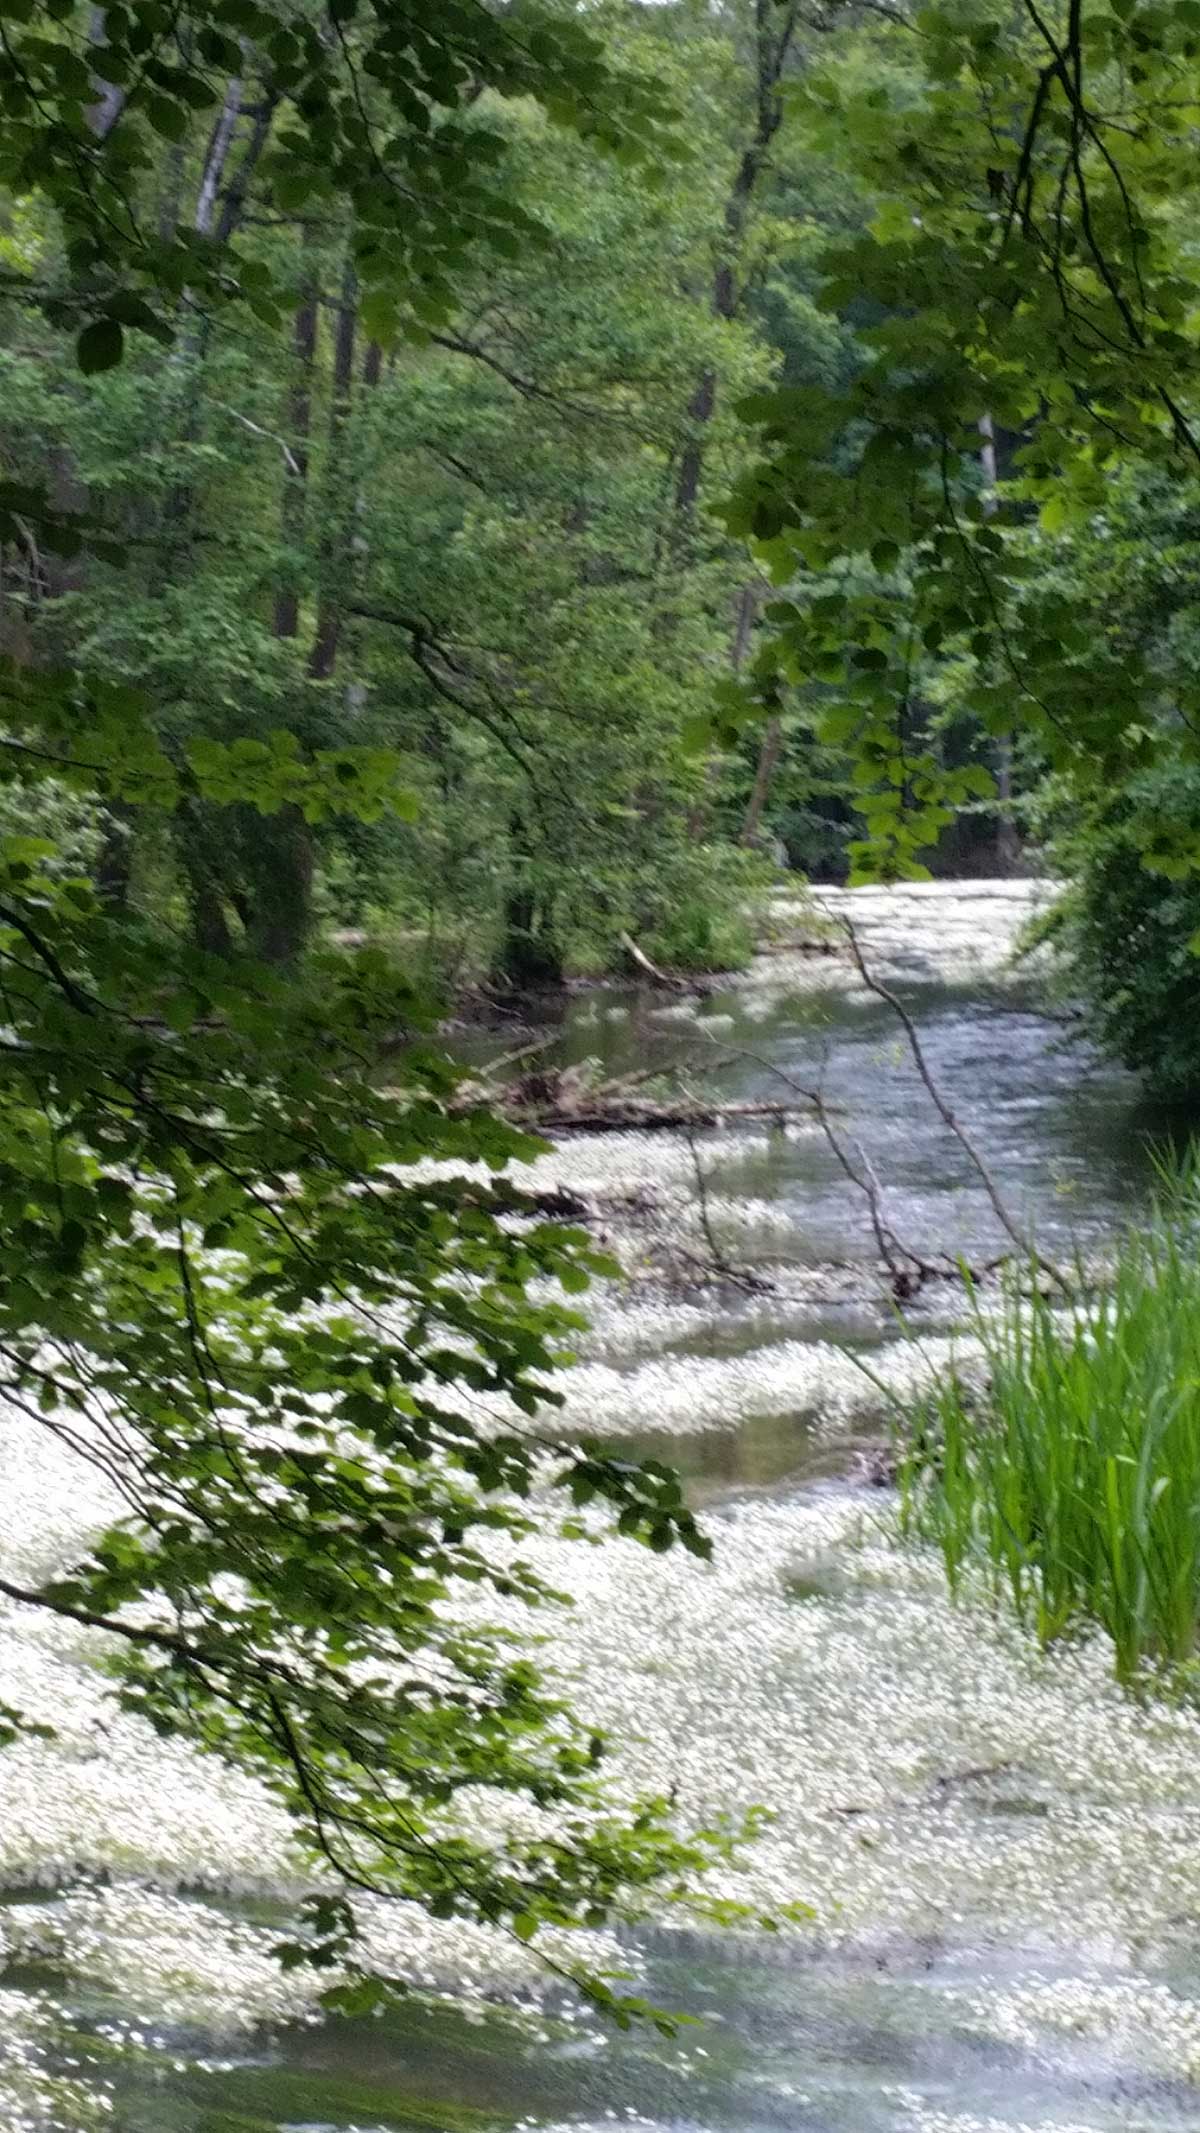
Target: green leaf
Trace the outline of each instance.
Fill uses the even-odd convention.
[[[76,359],[80,370],[86,375],[104,372],[120,364],[124,351],[124,336],[122,327],[118,320],[110,316],[104,316],[93,321],[80,332],[76,344]]]

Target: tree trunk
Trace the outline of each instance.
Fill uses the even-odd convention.
[[[240,76],[229,79],[220,113],[212,128],[191,221],[197,235],[212,236],[217,202],[240,110],[243,85]],[[201,436],[204,408],[202,386],[210,329],[207,320],[202,319],[180,333],[176,349],[170,358],[180,402],[180,442],[193,446]],[[168,494],[162,510],[160,541],[160,587],[169,583],[181,561],[180,551],[190,526],[194,499],[190,482],[180,481]],[[190,305],[186,291],[181,306],[185,318]]]
[[[339,650],[353,530],[353,486],[347,481],[342,449],[352,404],[355,346],[357,282],[351,258],[347,254],[337,312],[322,541],[319,558],[318,612],[315,636],[309,660],[309,675],[316,681],[327,680],[333,673]]]
[[[214,234],[219,245],[227,244],[239,225],[252,180],[266,146],[280,98],[278,89],[264,90],[262,101],[254,117],[251,133],[241,160],[227,188],[217,216]]]
[[[111,910],[121,912],[127,908],[131,883],[134,848],[134,830],[130,810],[109,810],[95,867],[95,884],[98,895]]]
[[[711,309],[715,318],[730,321],[737,316],[743,295],[737,278],[751,201],[783,114],[781,82],[799,16],[799,0],[754,0],[755,102],[753,128],[741,154],[724,210],[722,240],[714,270]],[[677,555],[686,555],[694,536],[695,509],[702,480],[706,434],[717,408],[719,379],[715,369],[706,367],[699,379],[687,409],[687,426],[673,496],[674,545]]]
[[[194,227],[198,234],[208,236],[213,233],[218,197],[232,140],[241,108],[243,85],[241,77],[234,77],[229,80],[223,104],[212,131],[202,173],[194,219]]]
[[[763,817],[773,776],[782,751],[782,721],[779,713],[772,713],[764,730],[752,789],[741,828],[739,841],[743,846],[752,848],[758,845]]]
[[[86,116],[88,127],[100,142],[106,139],[119,119],[125,106],[127,92],[106,80],[98,69],[93,72],[95,94],[92,103],[87,107]],[[88,46],[101,52],[105,43],[105,11],[103,7],[95,5],[90,8],[86,34]]]
[[[500,973],[518,989],[536,990],[561,987],[565,979],[561,954],[555,935],[553,918],[540,899],[528,873],[534,854],[528,824],[520,812],[513,812],[509,828],[510,847],[517,862],[517,879],[509,885],[504,904],[504,931],[499,963]]]
[[[249,937],[252,952],[270,965],[284,966],[295,961],[304,951],[311,927],[314,856],[311,828],[298,808],[288,806],[266,821],[255,876],[250,914]]]
[[[1012,810],[1012,746],[1008,736],[1001,736],[996,743],[996,779],[999,804],[996,837],[996,853],[1003,867],[1009,873],[1015,872],[1021,863],[1022,849]],[[979,420],[981,466],[985,485],[982,507],[986,516],[992,516],[996,507],[997,460],[994,423],[990,413],[985,413]]]
[[[320,293],[316,274],[308,269],[294,323],[292,376],[284,425],[290,458],[285,462],[280,503],[281,569],[274,600],[273,629],[276,638],[293,641],[299,636],[300,612],[299,568],[308,519],[308,476]],[[303,950],[310,928],[314,860],[310,827],[296,808],[288,808],[265,824],[256,841],[256,858],[246,928],[253,951],[272,964],[288,964]]]
[[[294,639],[298,634],[300,609],[297,563],[303,542],[307,515],[307,493],[312,404],[312,386],[317,344],[319,287],[311,272],[305,279],[301,301],[295,315],[293,334],[293,369],[284,426],[291,458],[285,463],[280,507],[281,571],[274,602],[273,631],[278,639]]]
[[[216,886],[201,866],[188,869],[188,901],[191,914],[192,936],[196,946],[207,953],[229,961],[234,953],[234,944],[223,902]]]

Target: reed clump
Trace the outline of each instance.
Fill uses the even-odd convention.
[[[898,1465],[905,1526],[939,1547],[953,1588],[981,1571],[1044,1646],[1099,1623],[1112,1641],[1117,1675],[1130,1685],[1155,1674],[1181,1684],[1200,1681],[1200,1179],[1195,1167],[1165,1186],[1146,1224],[1119,1239],[1111,1275],[1102,1290],[1070,1303],[1013,1289],[998,1312],[975,1313],[985,1358],[981,1391],[946,1371],[910,1423]]]

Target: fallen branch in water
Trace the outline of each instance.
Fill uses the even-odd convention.
[[[499,1106],[511,1122],[530,1131],[554,1135],[576,1132],[685,1131],[717,1128],[728,1122],[760,1119],[783,1130],[790,1119],[807,1111],[809,1105],[766,1100],[721,1100],[700,1094],[680,1084],[681,1059],[597,1081],[586,1065],[573,1067],[538,1066],[507,1082],[495,1078],[500,1068],[544,1047],[540,1044],[523,1047],[462,1088],[456,1101],[465,1108],[482,1099]],[[655,1098],[636,1093],[652,1080],[670,1086],[670,1093]]]
[[[802,1107],[812,1112],[836,1161],[847,1178],[866,1199],[872,1231],[879,1253],[888,1271],[893,1294],[899,1302],[909,1300],[929,1278],[958,1278],[964,1270],[945,1256],[940,1262],[928,1259],[903,1242],[884,1213],[882,1187],[861,1143],[845,1144],[833,1123],[833,1111],[820,1086],[809,1088],[768,1057],[740,1045],[733,1052],[724,1047],[724,1059],[745,1061],[774,1077],[801,1099]]]
[[[546,1133],[580,1132],[683,1131],[717,1128],[732,1120],[764,1120],[780,1127],[799,1114],[800,1106],[768,1102],[707,1103],[700,1100],[656,1103],[648,1099],[622,1101],[618,1097],[599,1105],[506,1104],[506,1114],[515,1124]]]

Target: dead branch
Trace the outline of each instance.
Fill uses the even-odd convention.
[[[713,1268],[720,1277],[734,1283],[749,1293],[767,1293],[774,1286],[766,1277],[756,1274],[753,1270],[736,1266],[731,1262],[718,1241],[712,1227],[708,1198],[707,1181],[700,1158],[694,1126],[684,1128],[692,1159],[701,1228],[710,1254]]]
[[[860,977],[869,991],[888,1005],[902,1026],[917,1072],[940,1118],[963,1149],[980,1180],[1000,1224],[1021,1255],[1051,1278],[1068,1297],[1074,1294],[1073,1286],[1064,1273],[1040,1252],[1011,1216],[984,1157],[945,1099],[930,1070],[913,1018],[897,994],[875,977],[866,964],[852,920],[843,916],[841,920]]]
[[[873,1234],[879,1254],[887,1268],[896,1299],[907,1301],[926,1280],[961,1272],[947,1257],[940,1266],[903,1242],[885,1216],[881,1185],[861,1144],[853,1142],[849,1151],[834,1127],[831,1110],[821,1087],[808,1087],[764,1055],[742,1046],[725,1050],[725,1059],[741,1059],[759,1067],[791,1090],[814,1115],[828,1145],[844,1174],[866,1199]]]
[[[799,1113],[799,1106],[767,1102],[742,1102],[707,1104],[697,1100],[656,1103],[646,1100],[623,1101],[616,1097],[601,1104],[590,1101],[558,1103],[506,1103],[506,1114],[514,1123],[547,1133],[582,1131],[599,1133],[668,1130],[683,1131],[716,1128],[733,1119],[762,1119],[781,1127]]]
[[[659,987],[674,991],[685,991],[689,989],[686,980],[666,973],[653,963],[628,932],[622,932],[619,936],[620,944],[630,959],[640,971]]]

